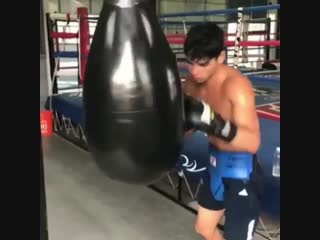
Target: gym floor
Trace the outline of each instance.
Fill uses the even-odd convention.
[[[156,192],[146,187],[128,185],[113,181],[105,176],[90,159],[89,153],[56,135],[49,138],[43,138],[43,146],[47,201],[49,240],[56,240],[101,240],[109,239],[115,240],[131,239],[148,240],[152,239],[159,240],[192,240],[201,239],[194,230],[195,215]],[[261,240],[266,239],[256,233],[255,240]]]
[[[155,192],[146,187],[140,186],[131,186],[110,180],[95,166],[88,153],[71,144],[58,136],[54,136],[43,141],[46,182],[48,217],[49,239],[56,240],[64,239],[91,240],[105,239],[122,240],[127,238],[143,240],[158,239],[178,240],[197,239],[193,226],[195,215]]]

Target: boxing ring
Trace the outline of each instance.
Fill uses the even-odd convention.
[[[264,174],[264,183],[263,210],[276,219],[280,219],[280,178],[276,178],[272,176],[272,161],[275,148],[280,146],[280,71],[263,71],[259,67],[252,70],[242,69],[239,64],[244,57],[244,49],[241,56],[238,52],[240,48],[249,47],[280,47],[280,42],[275,35],[272,37],[268,36],[259,41],[258,40],[248,41],[238,41],[239,32],[237,32],[226,35],[226,45],[230,50],[232,58],[232,65],[240,69],[250,80],[255,90],[256,108],[259,118],[261,130],[261,147],[258,153],[258,158],[262,166]],[[77,38],[76,49],[66,49],[62,50],[52,48],[51,55],[52,59],[74,59],[78,63],[70,67],[60,68],[55,65],[56,71],[53,71],[53,83],[56,77],[60,75],[63,70],[75,73],[77,80],[77,84],[73,87],[71,92],[66,92],[58,93],[54,91],[48,99],[46,103],[46,108],[52,110],[54,114],[54,128],[55,132],[88,151],[86,139],[84,132],[82,86],[84,80],[83,75],[85,70],[86,58],[93,33],[89,25],[98,19],[95,17],[89,17],[85,10],[79,10],[79,33],[62,33],[52,32],[48,33],[52,41],[59,41],[56,39],[66,39]],[[181,52],[181,47],[184,41],[186,31],[186,27],[197,23],[195,22],[189,22],[185,25],[185,21],[177,20],[168,21],[167,18],[176,18],[178,17],[229,14],[239,13],[239,9],[229,9],[201,12],[170,14],[166,14],[160,17],[162,26],[167,25],[182,25],[182,33],[167,33],[168,42],[177,55],[177,61],[181,78],[183,78],[187,72]],[[207,139],[203,133],[196,132],[192,137],[184,143],[181,155],[185,155],[191,159],[193,156],[198,162],[198,167],[192,166],[193,173],[205,170],[204,163],[209,159],[207,143]],[[280,5],[270,5],[261,7],[241,8],[241,12],[264,11],[280,9]],[[181,162],[181,159],[177,159],[177,169],[186,171],[190,170],[190,166],[185,162]],[[181,180],[177,189],[178,193],[177,202],[181,201]],[[261,33],[248,31],[246,35],[257,35]],[[78,18],[75,16],[68,16],[69,21]],[[181,172],[178,171],[179,179],[181,179]],[[191,174],[184,175],[187,179]],[[238,18],[238,24],[243,24]],[[169,175],[170,183],[174,185]],[[265,35],[266,31],[263,31],[261,35]],[[59,15],[59,19],[64,17]]]

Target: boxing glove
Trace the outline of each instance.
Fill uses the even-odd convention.
[[[204,102],[198,100],[188,95],[184,95],[184,113],[185,115],[184,130],[187,131],[193,128],[204,132],[210,135],[218,137],[228,142],[232,141],[236,135],[237,131],[237,128],[231,121],[225,120],[221,117],[221,115],[211,110],[210,106]]]

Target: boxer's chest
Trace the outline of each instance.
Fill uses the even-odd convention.
[[[218,87],[211,86],[213,87],[210,87],[198,89],[196,91],[197,98],[198,98],[210,105],[212,109],[213,110],[218,113],[224,118],[229,120],[230,118],[231,120],[231,103],[229,99],[230,99],[225,92],[222,86],[216,86]]]

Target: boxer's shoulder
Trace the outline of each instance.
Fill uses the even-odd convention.
[[[239,98],[254,97],[254,90],[252,85],[249,79],[245,76],[240,73],[236,72],[231,72],[225,80],[223,85],[224,91],[230,98],[235,98],[239,101]]]

